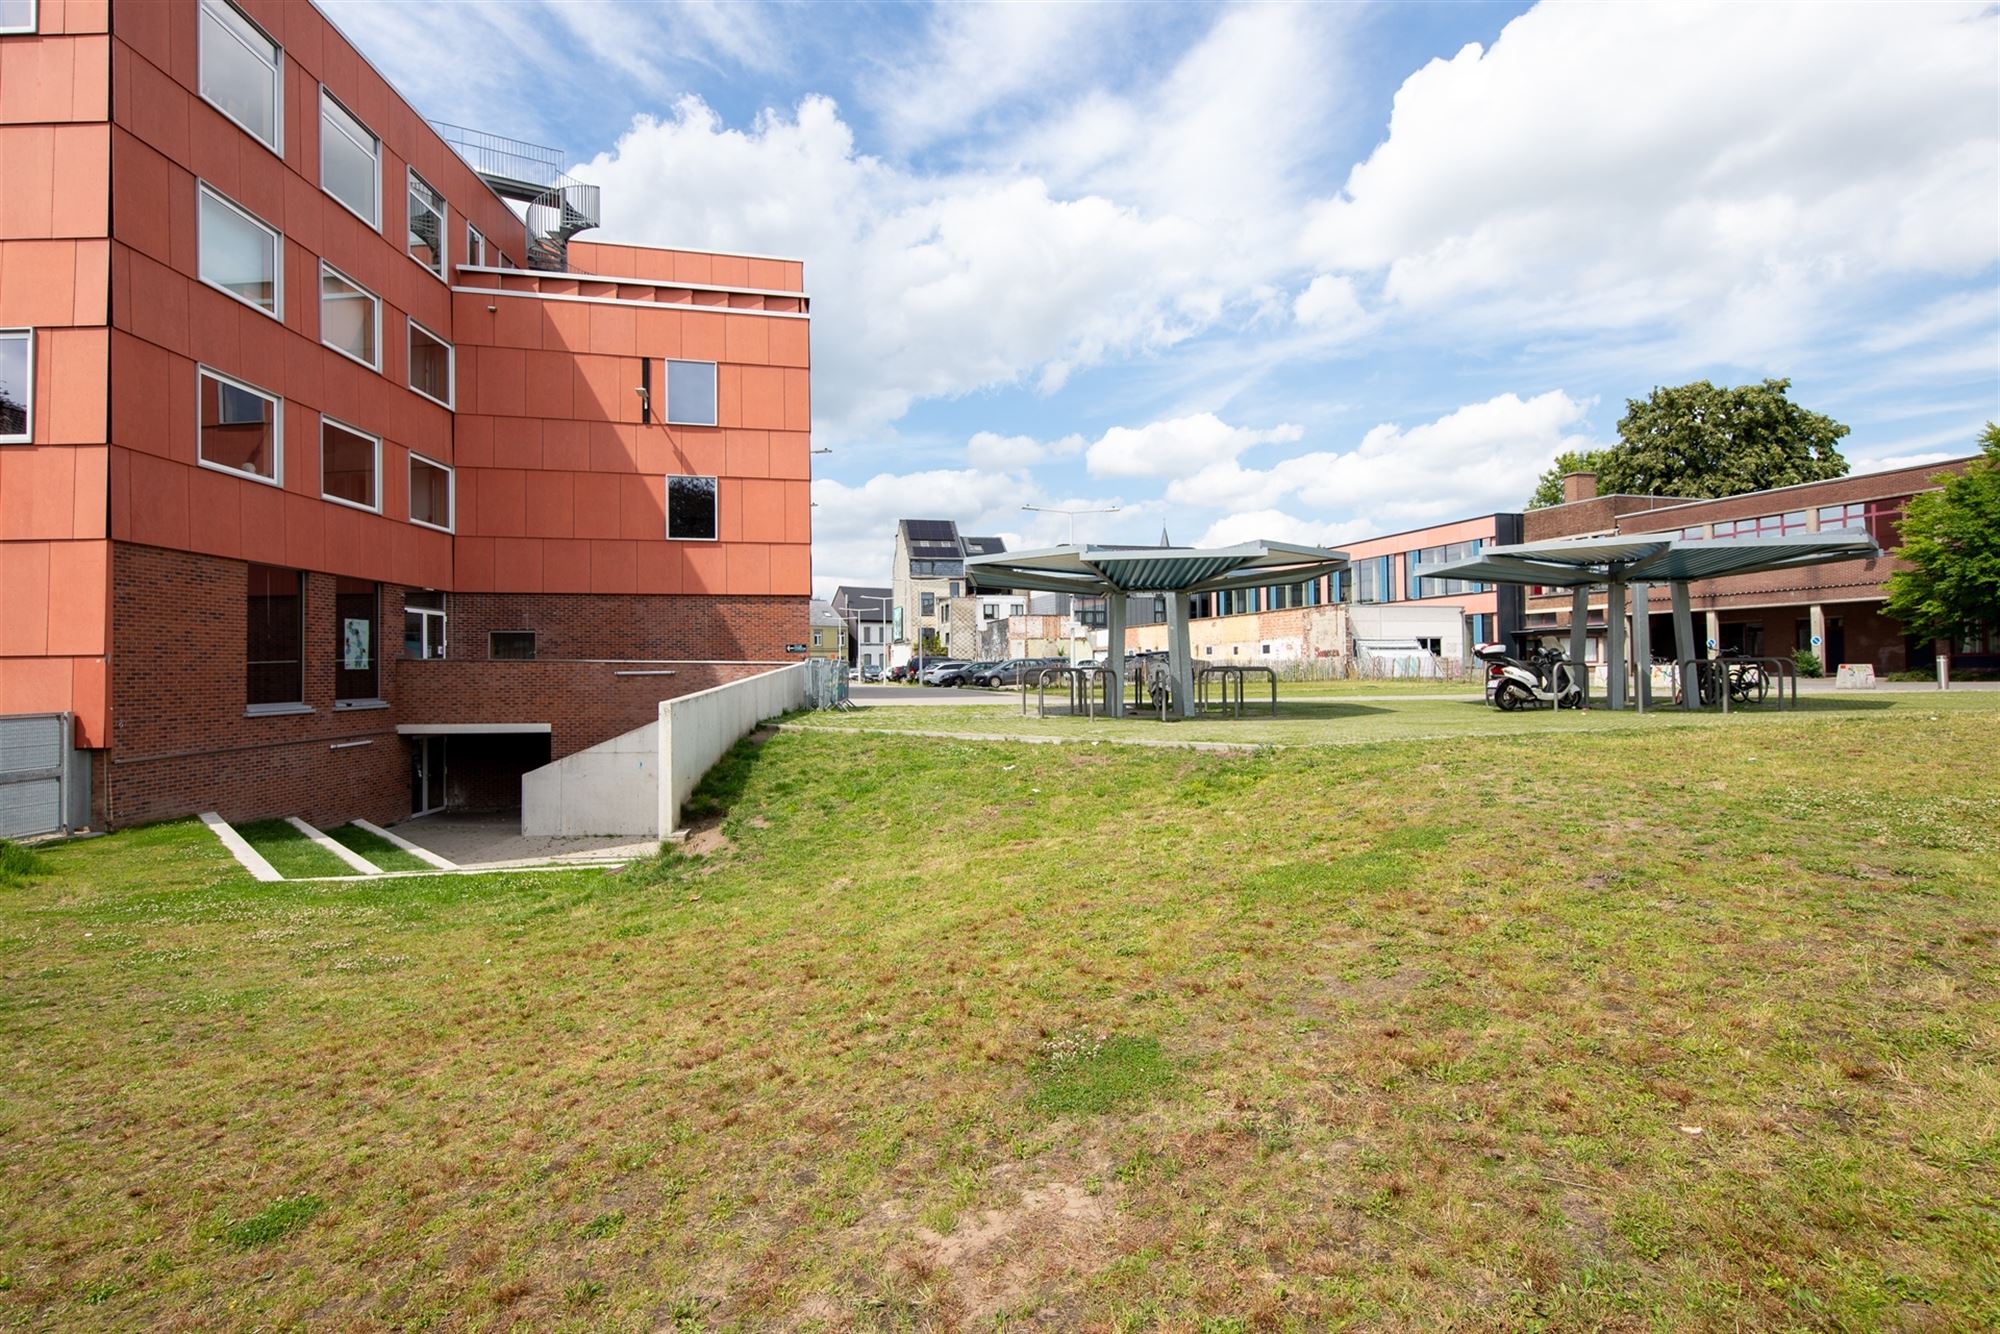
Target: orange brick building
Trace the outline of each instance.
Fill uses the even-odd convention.
[[[577,242],[571,197],[522,195],[475,153],[425,122],[307,0],[0,0],[0,715],[67,713],[90,764],[90,822],[104,827],[216,808],[229,817],[392,818],[449,805],[511,805],[521,771],[645,722],[659,699],[743,674],[805,641],[810,580],[808,303],[797,261]]]

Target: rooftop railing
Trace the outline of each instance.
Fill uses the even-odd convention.
[[[555,185],[564,174],[564,150],[435,120],[431,127],[481,175],[501,177],[546,187]]]

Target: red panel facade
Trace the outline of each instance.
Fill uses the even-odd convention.
[[[0,447],[0,713],[74,710],[79,744],[101,752],[100,818],[121,823],[202,809],[393,818],[408,811],[401,724],[463,722],[498,699],[532,702],[534,683],[561,679],[563,655],[620,658],[778,659],[805,637],[810,535],[807,299],[798,262],[573,241],[566,273],[531,271],[523,222],[307,0],[237,0],[229,11],[281,48],[279,130],[271,147],[202,95],[204,0],[43,0],[37,34],[0,35],[0,146],[9,185],[0,201],[0,331],[28,330],[34,363],[33,439]],[[244,623],[254,564],[303,576],[307,699],[283,717],[248,707]],[[275,311],[203,281],[203,217],[246,218],[279,236]],[[317,699],[310,683],[335,670],[338,579],[376,588],[379,706]],[[322,96],[329,96],[377,142],[374,224],[322,187]],[[451,657],[424,664],[423,691],[404,700],[396,660],[405,590],[445,595]],[[636,389],[663,385],[668,359],[716,362],[715,424],[665,427]],[[716,539],[669,542],[665,514],[669,474],[715,478]],[[407,223],[411,170],[444,198],[445,275],[411,256]],[[589,710],[573,689],[555,756],[624,730],[631,708]],[[411,388],[413,325],[451,347],[452,381],[441,402]],[[412,457],[449,469],[450,515],[413,519]],[[538,633],[538,662],[488,661],[487,625]],[[373,357],[361,361],[330,345],[354,309],[373,320]],[[485,238],[483,264],[470,264],[468,225]],[[347,285],[322,302],[328,269]]]

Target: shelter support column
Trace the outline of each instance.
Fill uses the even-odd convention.
[[[1689,583],[1685,580],[1674,580],[1670,585],[1677,676],[1680,682],[1683,709],[1693,710],[1699,707],[1699,691],[1695,668],[1685,664],[1696,656]]]
[[[1168,646],[1171,681],[1172,702],[1176,715],[1183,718],[1193,716],[1194,708],[1193,678],[1189,618],[1189,599],[1187,593],[1175,591],[1168,596]]]
[[[1126,621],[1128,612],[1128,594],[1114,590],[1106,596],[1107,649],[1105,663],[1112,673],[1112,690],[1108,703],[1110,715],[1115,717],[1123,715],[1125,644]]]
[[[1651,633],[1649,604],[1650,584],[1635,583],[1631,586],[1632,602],[1632,649],[1635,693],[1639,709],[1642,713],[1652,705],[1651,688]]]
[[[1817,603],[1809,605],[1809,616],[1810,650],[1820,660],[1823,671],[1830,675],[1837,670],[1837,665],[1828,661],[1826,638],[1826,619],[1824,605]]]
[[[1626,687],[1626,587],[1622,582],[1614,581],[1608,584],[1606,618],[1607,646],[1604,658],[1608,707],[1619,711],[1625,707]]]
[[[1587,646],[1587,625],[1589,590],[1587,586],[1578,586],[1572,590],[1572,599],[1569,652],[1572,663],[1580,673],[1585,665]],[[1586,708],[1589,702],[1586,694],[1585,702]]]

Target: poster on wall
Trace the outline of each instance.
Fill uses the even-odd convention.
[[[343,667],[347,670],[367,670],[370,665],[370,621],[366,618],[345,618],[343,625]]]

